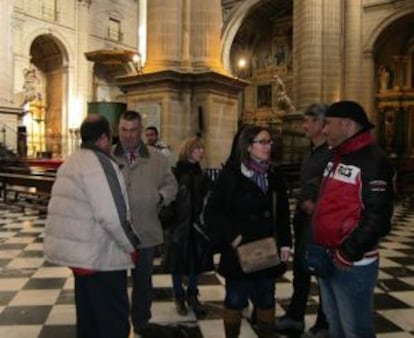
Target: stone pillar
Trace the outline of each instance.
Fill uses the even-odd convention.
[[[182,67],[189,69],[191,66],[191,56],[190,47],[191,29],[192,31],[191,22],[191,5],[190,0],[184,0],[183,5],[183,15],[182,24],[183,22],[182,31],[182,52],[181,50],[182,56]]]
[[[393,56],[392,59],[393,57],[394,73],[394,81],[392,85],[392,89],[395,90],[400,90],[401,78],[401,71],[400,56]]]
[[[195,69],[199,68],[222,72],[223,72],[220,60],[221,52],[221,39],[222,15],[221,0],[191,0],[191,26],[192,30],[190,44],[190,52],[192,59],[192,63]]]
[[[323,31],[322,35],[323,47],[323,61],[322,74],[321,74],[323,86],[322,90],[321,101],[328,103],[334,102],[339,100],[341,96],[342,54],[341,50],[342,48],[341,41],[342,29],[342,0],[325,0],[324,2],[322,15],[323,19]]]
[[[345,35],[344,58],[345,65],[344,70],[344,93],[343,98],[350,100],[361,101],[361,94],[364,90],[361,86],[362,83],[366,84],[370,78],[362,78],[361,73],[362,72],[361,65],[361,61],[362,51],[361,47],[362,43],[361,36],[362,38],[362,24],[361,20],[362,16],[361,12],[362,8],[361,0],[355,0],[351,1],[345,1]]]
[[[293,20],[294,24],[293,49],[293,100],[298,110],[305,109],[310,103],[325,101],[333,101],[339,97],[340,68],[341,68],[340,60],[341,0],[295,0],[293,3]],[[320,81],[315,81],[315,79],[320,79]]]
[[[370,116],[372,122],[376,123],[378,115],[377,109],[374,104],[374,100],[371,98],[375,97],[375,68],[374,55],[372,51],[367,51],[363,53],[361,71],[360,76],[363,81],[364,89],[363,91],[361,87],[361,93],[357,96],[360,102]]]
[[[147,63],[143,72],[151,73],[167,69],[201,71],[213,71],[224,73],[221,63],[221,38],[222,17],[220,0],[152,0],[147,2],[148,6],[147,33],[148,48]]]
[[[17,147],[17,135],[18,115],[22,109],[14,105],[13,88],[14,83],[13,68],[13,37],[12,24],[13,2],[8,0],[0,0],[0,11],[1,15],[0,24],[0,42],[2,47],[0,49],[0,59],[1,61],[0,70],[0,136],[1,134],[0,142],[15,150]]]
[[[76,33],[77,51],[77,61],[76,84],[77,91],[75,99],[80,101],[80,98],[88,98],[89,80],[89,71],[88,67],[89,65],[84,54],[89,51],[88,35],[89,29],[89,8],[92,0],[78,0],[78,7],[77,11],[76,24],[77,29]],[[87,108],[87,104],[86,100],[79,103],[79,107],[76,108],[82,110],[69,112],[69,114],[82,114],[71,120],[77,124],[86,114]],[[76,128],[80,126],[69,125],[68,128]]]
[[[403,89],[410,89],[411,87],[411,57],[407,56],[402,56],[401,58],[402,62],[403,72],[404,78]]]
[[[144,72],[154,72],[167,69],[171,69],[179,67],[181,63],[182,51],[182,29],[183,25],[182,18],[182,0],[151,0],[147,2],[147,61]],[[187,34],[190,34],[190,29],[186,24],[187,30]],[[187,10],[188,6],[184,5]],[[188,0],[184,0],[185,4]]]
[[[0,58],[1,62],[0,73],[0,106],[11,105],[13,101],[13,65],[12,22],[12,16],[13,2],[8,0],[0,0],[0,10],[1,14],[0,27],[1,34],[0,35],[0,40],[2,48],[0,48]]]

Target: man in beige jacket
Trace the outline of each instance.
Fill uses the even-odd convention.
[[[145,145],[141,137],[142,133],[142,123],[140,113],[133,111],[127,111],[121,116],[119,126],[119,137],[120,141],[113,149],[113,154],[120,166],[126,182],[129,198],[133,223],[139,225],[136,230],[141,239],[140,252],[140,258],[132,272],[133,283],[131,311],[132,324],[136,333],[143,335],[148,328],[148,323],[151,316],[151,307],[153,259],[155,247],[163,243],[163,233],[158,216],[160,207],[169,204],[174,199],[177,192],[177,184],[167,158],[157,150]]]

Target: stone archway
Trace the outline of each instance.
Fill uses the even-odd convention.
[[[414,31],[414,11],[410,11],[403,16],[399,16],[393,21],[388,23],[376,37],[373,47],[373,57],[375,62],[374,69],[374,86],[376,94],[376,108],[378,112],[377,120],[379,141],[391,157],[395,157],[402,158],[412,156],[414,152],[414,106],[413,101],[414,91],[413,76],[414,78],[413,61]]]
[[[232,44],[235,37],[243,22],[243,21],[250,11],[253,8],[265,0],[246,0],[241,3],[231,14],[226,20],[222,32],[222,38],[221,57],[224,68],[229,72],[231,68],[230,63],[230,53]]]
[[[45,157],[56,157],[62,155],[62,148],[64,140],[62,131],[64,111],[63,110],[66,105],[67,81],[67,68],[68,58],[66,50],[63,45],[56,37],[51,34],[41,34],[34,38],[30,46],[30,62],[29,67],[24,70],[25,75],[26,109],[28,112],[25,117],[25,124],[27,129],[28,139],[28,156],[40,158]],[[30,89],[30,81],[34,83]],[[28,94],[28,90],[33,91]]]

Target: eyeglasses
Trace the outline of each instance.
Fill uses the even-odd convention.
[[[259,144],[264,146],[265,145],[272,145],[273,143],[273,141],[271,140],[265,139],[262,139],[258,140],[253,140],[252,143],[259,143]]]

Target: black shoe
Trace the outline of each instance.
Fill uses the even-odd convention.
[[[294,331],[303,332],[303,331],[305,327],[304,321],[296,320],[285,315],[281,317],[276,321],[275,326],[275,330],[278,331]]]
[[[192,307],[193,310],[196,315],[203,316],[207,314],[207,310],[204,305],[201,304],[198,299],[198,295],[196,294],[190,294],[190,292],[187,296],[187,302],[190,307]]]
[[[319,325],[315,325],[311,327],[306,333],[302,334],[301,338],[329,338],[329,332],[328,327],[323,327]]]
[[[163,328],[163,326],[159,324],[153,323],[149,323],[148,325],[142,328],[135,328],[134,331],[137,334],[141,337],[144,338],[151,338],[160,337],[160,332]]]
[[[183,298],[175,298],[175,305],[177,313],[182,316],[186,316],[188,314],[188,310],[186,305],[185,303],[185,299]]]

